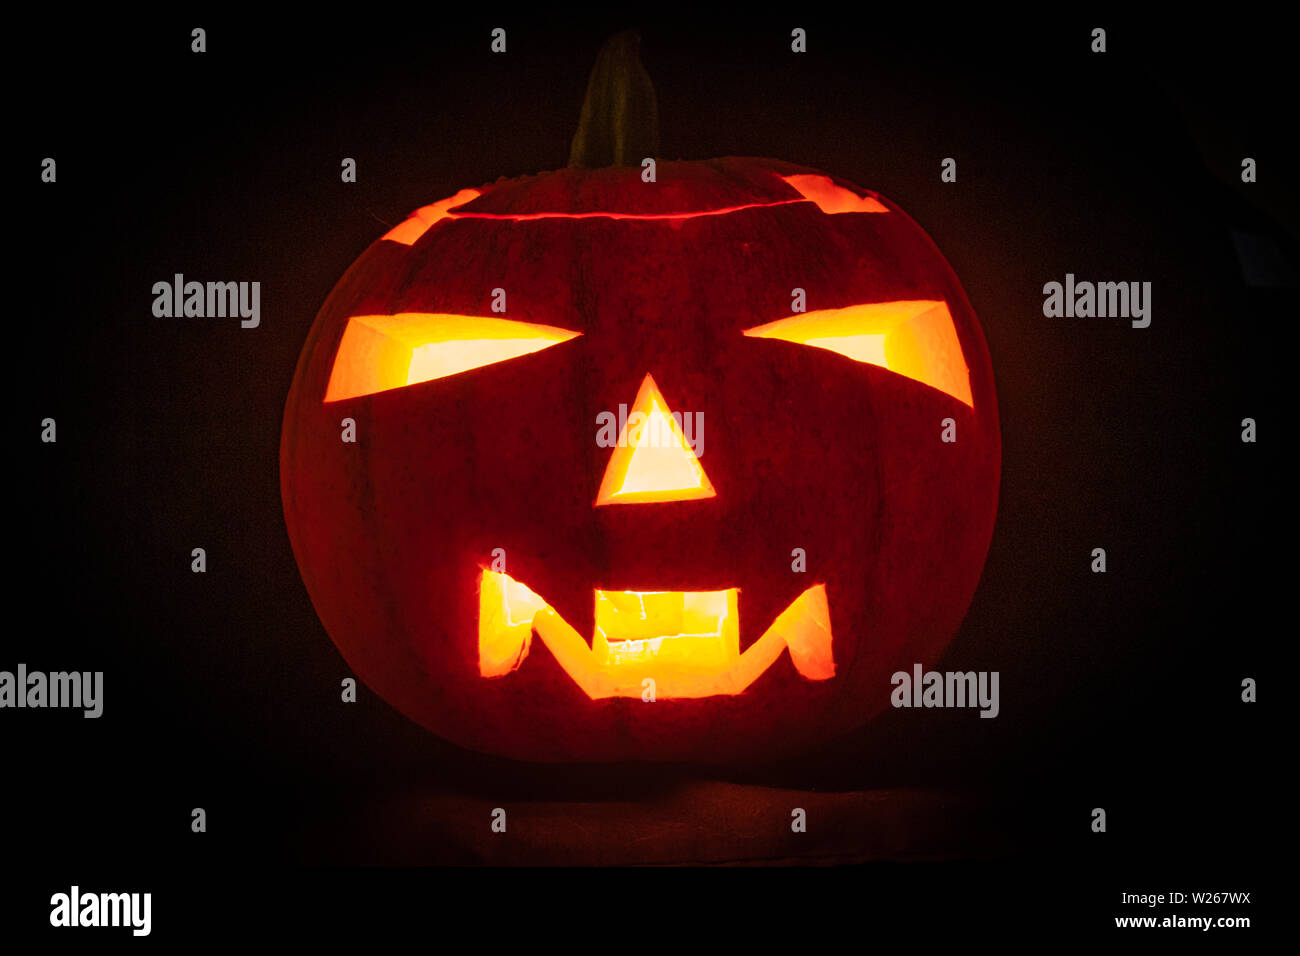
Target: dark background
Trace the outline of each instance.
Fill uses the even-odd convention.
[[[105,716],[29,710],[3,712],[5,854],[23,874],[5,921],[16,928],[46,924],[49,894],[70,886],[153,889],[156,932],[211,918],[185,887],[253,885],[250,895],[423,893],[426,875],[300,874],[299,863],[474,862],[461,851],[419,840],[417,821],[391,820],[392,843],[360,838],[361,822],[415,792],[514,808],[540,801],[634,801],[667,806],[685,783],[702,778],[830,793],[943,791],[973,811],[971,829],[936,854],[998,863],[817,882],[842,894],[902,879],[907,901],[927,908],[986,893],[994,915],[1020,909],[1104,926],[1125,889],[1254,889],[1249,916],[1263,911],[1263,863],[1279,837],[1278,702],[1285,558],[1279,451],[1288,424],[1281,402],[1293,339],[1297,210],[1289,138],[1294,112],[1284,32],[1265,23],[1149,23],[1117,16],[1044,17],[1012,26],[989,19],[822,16],[529,20],[503,13],[475,22],[430,16],[298,23],[201,15],[70,27],[52,15],[10,35],[31,62],[13,87],[10,194],[19,201],[10,382],[10,610],[0,669],[105,671]],[[1004,448],[1000,512],[981,587],[941,668],[1001,671],[1002,715],[982,721],[971,711],[896,711],[796,762],[739,768],[536,767],[470,754],[437,740],[364,690],[354,706],[338,701],[346,666],[316,619],[294,563],[281,518],[277,454],[283,403],[307,328],[334,282],[367,245],[413,209],[463,187],[564,165],[591,63],[603,37],[630,24],[642,29],[642,58],[657,87],[664,158],[761,154],[813,166],[890,196],[931,234],[960,277],[985,329],[998,386]],[[179,271],[188,278],[262,282],[262,327],[246,331],[233,319],[154,319],[151,286]],[[1143,331],[1120,319],[1044,319],[1041,286],[1069,272],[1081,279],[1153,282],[1154,321]],[[603,883],[602,874],[567,873],[553,883],[581,897]],[[507,27],[509,53],[489,54],[489,29]],[[789,53],[792,26],[809,30],[809,54]],[[1107,27],[1109,53],[1089,53],[1090,29]],[[1240,159],[1258,159],[1260,183],[1240,183]],[[208,53],[189,53],[191,27],[208,29]],[[207,808],[209,833],[190,833],[190,808]],[[38,182],[42,157],[57,158],[58,184]],[[1259,421],[1259,444],[1239,442],[1242,417]],[[1239,701],[1245,676],[1261,681],[1260,703]],[[1090,550],[1106,547],[1109,573],[1089,573]],[[1090,833],[1091,808],[1107,808],[1109,833]],[[39,443],[39,421],[57,419],[58,444]],[[208,573],[190,573],[191,548],[207,548]],[[939,161],[957,158],[958,183],[940,183]],[[342,157],[357,159],[359,182],[339,182]],[[1255,250],[1243,266],[1232,231]],[[468,881],[491,898],[492,880]]]

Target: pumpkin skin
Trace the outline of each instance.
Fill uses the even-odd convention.
[[[953,271],[920,227],[888,200],[836,179],[836,185],[879,201],[887,211],[826,213],[782,178],[818,171],[764,158],[660,163],[657,183],[642,183],[639,168],[570,169],[491,184],[410,243],[378,240],[347,271],[321,308],[301,354],[286,405],[281,444],[281,494],[292,548],[320,620],[358,678],[397,709],[438,735],[466,748],[531,761],[669,760],[727,762],[779,756],[819,744],[863,724],[888,705],[893,672],[933,664],[956,632],[979,580],[996,515],[1001,443],[991,365],[976,317]],[[824,582],[833,633],[834,677],[808,681],[784,653],[741,694],[682,699],[588,698],[537,639],[517,669],[503,677],[480,677],[477,640],[479,575],[501,547],[511,576],[542,596],[585,639],[593,632],[593,590],[739,590],[740,644],[745,649],[808,586]],[[343,333],[351,316],[419,312],[490,316],[493,288],[509,296],[504,318],[580,331],[582,335],[538,352],[424,382],[327,403],[323,401]],[[806,289],[809,310],[923,298],[946,302],[969,374],[971,405],[897,373],[820,348],[743,336],[742,331],[789,316],[795,287]],[[704,413],[704,467],[717,495],[708,499],[593,507],[612,450],[596,444],[597,415],[633,400],[648,373],[674,410]],[[356,420],[357,443],[340,441],[344,417]],[[807,573],[791,571],[794,548],[807,552]],[[956,421],[956,443],[939,440],[945,418]]]

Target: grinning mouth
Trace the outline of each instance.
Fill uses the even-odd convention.
[[[484,570],[480,579],[479,652],[481,677],[503,677],[518,668],[528,654],[534,631],[577,685],[592,699],[616,697],[684,698],[739,694],[772,665],[786,647],[798,673],[809,680],[825,680],[834,676],[831,627],[825,585],[811,586],[794,600],[754,644],[741,653],[739,646],[738,588],[716,591],[595,591],[595,631],[590,645],[541,596],[504,573]]]

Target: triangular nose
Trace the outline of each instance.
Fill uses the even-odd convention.
[[[703,469],[701,462],[686,440],[680,421],[675,418],[651,376],[647,374],[623,425],[599,490],[596,506],[621,503],[663,502],[714,497],[716,493]]]

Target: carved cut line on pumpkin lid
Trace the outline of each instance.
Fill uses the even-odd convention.
[[[758,640],[741,652],[739,646],[738,588],[715,591],[595,591],[595,631],[590,645],[542,597],[506,574],[483,569],[480,579],[478,647],[480,676],[502,678],[520,667],[529,653],[534,632],[565,671],[591,699],[643,696],[646,680],[654,681],[656,697],[669,699],[741,694],[788,649],[795,670],[807,680],[823,681],[835,675],[830,617],[825,584],[811,586],[790,603]]]
[[[435,313],[400,313],[392,315],[351,316],[340,342],[324,399],[327,403],[433,380],[546,349],[578,336],[582,333],[550,326],[491,317]]]
[[[825,214],[864,213],[887,213],[888,209],[874,197],[869,195],[860,196],[852,190],[834,183],[829,176],[810,174],[798,174],[780,177],[809,201],[815,202]]]
[[[907,300],[864,304],[797,314],[743,331],[744,336],[777,339],[836,352],[858,362],[875,365],[939,390],[973,408],[968,367],[964,359],[954,322],[945,302],[930,300]]]
[[[888,213],[888,209],[871,195],[860,196],[851,190],[835,183],[827,176],[815,174],[798,174],[778,177],[798,192],[801,198],[794,198],[736,204],[717,208],[678,212],[642,213],[606,211],[508,213],[477,212],[459,209],[483,194],[478,189],[463,189],[451,197],[418,209],[381,238],[410,246],[438,222],[449,219],[481,219],[519,222],[552,219],[582,219],[601,218],[621,220],[674,222],[702,217],[727,215],[746,210],[800,204],[811,201],[825,214],[864,213]]]
[[[410,246],[436,223],[454,215],[450,212],[452,208],[466,204],[482,194],[478,189],[467,188],[459,191],[451,197],[417,209],[404,221],[385,234],[382,238]]]

